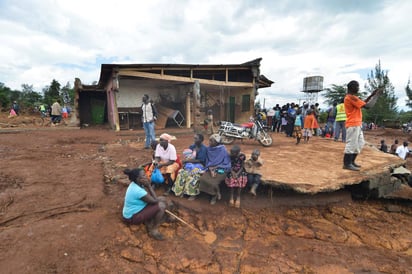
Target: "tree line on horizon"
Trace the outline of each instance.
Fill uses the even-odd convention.
[[[63,104],[69,105],[73,102],[74,96],[74,89],[69,82],[63,87],[61,85],[57,80],[53,79],[50,85],[44,87],[41,93],[34,91],[33,85],[25,84],[21,84],[22,90],[13,90],[8,87],[3,83],[0,82],[0,111],[9,111],[14,101],[18,103],[20,108],[23,113],[28,112],[32,112],[37,111],[39,106],[43,104],[47,106],[51,106],[59,98]]]
[[[380,87],[384,87],[384,91],[373,108],[363,110],[364,122],[372,122],[378,125],[383,125],[384,120],[396,120],[404,123],[412,121],[412,111],[398,110],[397,103],[398,99],[395,95],[394,88],[388,75],[388,71],[383,70],[380,61],[369,74],[363,91],[360,91],[360,98],[365,99],[371,92]],[[74,96],[74,89],[69,82],[63,87],[57,80],[53,79],[50,85],[44,87],[41,93],[34,91],[33,85],[22,84],[22,90],[12,90],[3,83],[0,82],[0,111],[9,111],[14,101],[17,101],[23,113],[29,111],[36,110],[40,104],[44,104],[50,107],[54,101],[58,99],[65,104],[69,104],[73,102]],[[323,96],[326,98],[325,103],[331,106],[335,103],[342,103],[347,91],[346,86],[342,85],[332,84],[330,88],[326,88],[323,92]],[[405,92],[407,96],[406,106],[412,109],[412,92],[410,78],[405,87]],[[325,115],[321,115],[321,123],[323,119]]]

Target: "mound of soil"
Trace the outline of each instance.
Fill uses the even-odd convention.
[[[120,221],[124,195],[128,182],[122,172],[124,168],[136,166],[151,161],[151,152],[143,149],[143,131],[125,131],[115,132],[102,128],[71,129],[65,126],[53,127],[36,126],[32,117],[17,117],[12,120],[2,116],[0,123],[14,125],[0,128],[0,251],[0,268],[3,273],[267,273],[412,273],[412,204],[396,200],[354,200],[345,188],[336,192],[307,195],[275,189],[271,198],[266,187],[259,188],[257,198],[243,191],[241,209],[229,207],[227,189],[223,185],[223,198],[212,207],[209,203],[209,196],[202,194],[194,201],[172,196],[168,197],[175,203],[174,213],[200,231],[214,233],[217,239],[209,241],[205,236],[179,221],[161,225],[160,230],[167,239],[157,242],[148,236],[143,226],[127,226]],[[378,145],[382,138],[390,145],[396,137],[401,142],[410,137],[399,130],[380,129],[364,132],[368,142]],[[193,142],[193,134],[187,130],[167,129],[177,136],[174,144],[180,152]],[[281,134],[274,134],[275,142],[269,149],[275,150],[295,142]],[[315,145],[299,146],[302,153],[314,153],[327,158],[327,151],[317,151]],[[160,196],[165,190],[161,187],[156,190]],[[290,166],[292,177],[297,167]],[[328,166],[331,171],[342,166]],[[256,142],[244,146],[259,146]],[[411,167],[408,159],[407,167]]]

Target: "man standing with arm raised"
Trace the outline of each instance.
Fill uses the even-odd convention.
[[[347,94],[345,97],[344,102],[345,110],[347,118],[346,123],[346,144],[344,152],[344,156],[343,163],[344,161],[343,169],[346,169],[354,171],[359,171],[361,166],[356,164],[355,160],[357,156],[361,151],[365,143],[363,134],[362,129],[362,113],[361,108],[363,107],[368,108],[373,106],[376,102],[378,98],[383,92],[383,88],[379,88],[372,92],[370,96],[364,101],[360,99],[357,95],[359,90],[359,83],[356,81],[350,81],[347,86]]]

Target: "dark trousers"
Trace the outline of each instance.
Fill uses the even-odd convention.
[[[260,185],[261,181],[261,176],[260,174],[256,174],[250,173],[247,176],[248,183],[247,181],[248,186],[250,186],[250,187],[254,184]]]
[[[274,119],[273,124],[272,131],[275,132],[280,132],[281,122],[281,120],[279,119]]]

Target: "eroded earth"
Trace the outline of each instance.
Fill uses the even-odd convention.
[[[275,188],[271,196],[269,187],[260,187],[257,198],[243,192],[241,209],[229,207],[227,189],[223,185],[223,198],[211,207],[207,195],[201,194],[195,201],[169,196],[175,205],[173,212],[198,230],[215,234],[217,239],[211,243],[200,233],[179,221],[164,224],[159,229],[167,238],[163,241],[156,241],[148,236],[143,226],[126,226],[121,221],[121,212],[124,194],[128,183],[122,172],[125,167],[134,167],[150,161],[150,151],[143,149],[143,131],[125,131],[115,132],[103,127],[78,129],[62,126],[52,128],[32,124],[32,117],[18,117],[11,121],[1,113],[0,146],[0,273],[412,273],[412,206],[408,200],[355,200],[347,189],[311,195]],[[249,150],[255,146],[267,152],[279,150],[297,150],[313,159],[317,157],[328,157],[328,152],[316,150],[317,136],[307,144],[296,146],[294,140],[276,132],[273,147],[264,148],[251,141],[245,142],[240,146]],[[410,137],[399,130],[379,129],[365,132],[367,141],[377,145],[382,138],[390,145],[396,137],[401,141]],[[179,152],[192,143],[193,133],[188,129],[157,130],[157,134],[168,131],[178,138],[173,142]],[[291,165],[285,167],[292,177],[309,163],[302,161],[301,166]],[[333,162],[322,171],[334,172],[342,166]],[[163,194],[164,188],[157,188],[158,195]],[[283,161],[288,161],[288,154],[284,153]],[[411,166],[407,159],[407,168]]]

